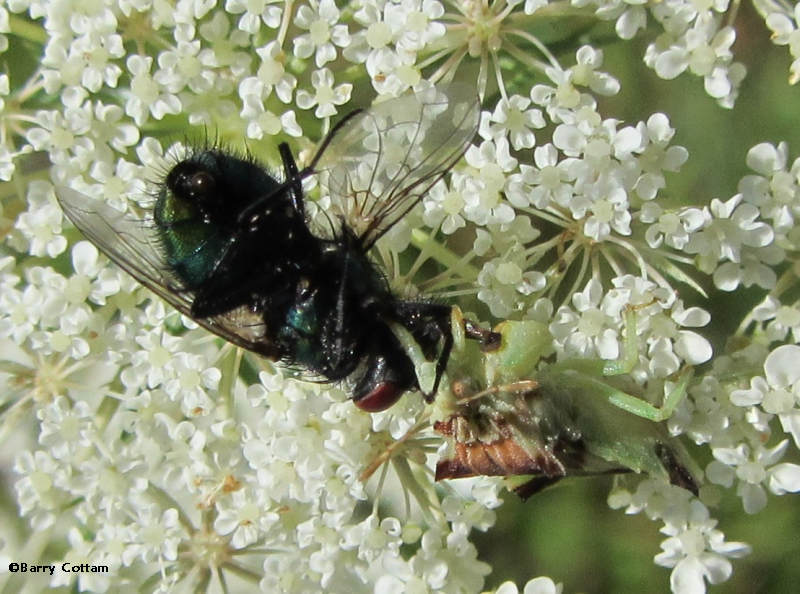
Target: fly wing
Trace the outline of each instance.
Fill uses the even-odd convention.
[[[170,269],[163,254],[161,242],[153,221],[143,220],[117,210],[76,190],[63,186],[56,189],[57,198],[64,212],[73,224],[95,245],[113,261],[137,280],[177,309],[214,333],[237,345],[269,357],[277,356],[266,334],[266,329],[262,318],[244,308],[239,308],[217,315],[204,318],[194,318],[191,314],[191,308],[195,295]]]
[[[62,209],[70,220],[87,238],[113,261],[141,283],[167,301],[184,314],[189,315],[192,297],[177,277],[170,272],[162,253],[158,236],[153,224],[119,211],[100,201],[67,187],[57,187],[56,194]]]
[[[315,168],[320,174],[321,183],[331,196],[333,220],[341,221],[359,240],[364,249],[369,248],[420,201],[424,195],[462,156],[477,131],[480,107],[475,89],[467,85],[451,84],[447,86],[431,87],[417,93],[385,101],[348,118],[331,140],[331,146],[319,156]]]

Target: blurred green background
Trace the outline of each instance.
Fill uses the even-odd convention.
[[[601,115],[632,123],[645,120],[654,112],[666,113],[677,132],[672,144],[685,146],[691,155],[679,174],[668,175],[666,193],[671,204],[706,205],[714,198],[725,200],[735,195],[739,179],[750,172],[744,162],[748,149],[758,143],[788,141],[790,161],[800,154],[800,85],[790,86],[787,81],[791,60],[787,48],[773,45],[764,22],[749,4],[743,3],[736,21],[737,39],[732,49],[736,60],[745,64],[748,71],[734,109],[722,109],[704,91],[702,79],[686,74],[673,81],[660,80],[641,60],[646,44],[642,41],[612,43],[604,46],[604,69],[621,80],[621,94],[601,101]],[[563,584],[565,593],[581,592],[592,593],[669,592],[669,570],[655,566],[651,559],[661,551],[660,523],[651,522],[644,514],[630,517],[607,507],[606,499],[612,478],[568,480],[523,502],[506,493],[504,506],[499,509],[497,526],[475,538],[481,557],[494,568],[485,585],[492,588],[511,578],[521,588],[531,576],[546,575]],[[709,592],[730,594],[793,593],[800,591],[800,540],[795,531],[800,529],[800,504],[794,496],[770,497],[767,509],[752,517],[743,512],[739,499],[728,492],[718,508],[712,511],[728,541],[745,541],[753,547],[751,555],[733,561],[733,577],[723,584],[709,587]],[[719,352],[746,312],[765,295],[762,289],[737,290],[736,298],[704,284],[709,291],[708,300],[686,289],[680,295],[689,304],[702,306],[712,312],[712,325],[704,331]]]

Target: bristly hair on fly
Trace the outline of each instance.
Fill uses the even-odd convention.
[[[247,162],[260,169],[267,171],[269,175],[282,182],[286,181],[284,171],[259,159],[253,152],[246,141],[237,144],[229,140],[224,140],[218,130],[211,130],[205,125],[201,134],[191,136],[185,133],[181,139],[169,143],[162,157],[154,161],[148,170],[147,177],[144,181],[146,189],[145,193],[147,202],[142,202],[131,196],[140,206],[152,208],[152,204],[156,201],[160,193],[164,188],[168,174],[182,161],[189,160],[204,152],[215,152],[225,156]]]

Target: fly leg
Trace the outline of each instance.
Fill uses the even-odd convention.
[[[275,191],[265,196],[259,197],[240,213],[238,219],[239,223],[245,223],[262,209],[264,203],[268,201],[274,196],[283,195],[287,189],[291,192],[291,199],[294,210],[304,218],[304,205],[302,187],[302,180],[316,172],[315,168],[328,146],[335,136],[344,126],[349,121],[364,111],[360,109],[356,109],[337,122],[324,138],[310,164],[301,170],[299,170],[287,142],[279,143],[279,150],[283,163],[286,179]]]
[[[288,191],[294,211],[298,214],[301,220],[305,221],[304,199],[302,187],[302,180],[313,172],[310,168],[299,170],[288,143],[282,142],[278,147],[284,169],[285,181],[271,192],[256,199],[239,213],[238,222],[242,225],[253,226],[258,220],[258,216],[262,211],[265,204],[277,197],[284,196]]]
[[[410,332],[415,341],[420,347],[424,356],[430,360],[435,356],[436,362],[434,381],[431,390],[422,392],[427,402],[432,402],[447,366],[454,342],[452,330],[451,306],[436,303],[422,302],[398,301],[395,305],[393,314],[396,321]],[[492,350],[500,346],[500,334],[484,329],[471,320],[464,319],[463,323],[466,337],[480,341],[483,350]]]
[[[279,150],[283,164],[286,178],[285,183],[289,183],[293,208],[301,217],[305,217],[302,184],[302,177],[299,173],[297,165],[288,143],[283,142],[279,144]]]
[[[481,351],[488,352],[498,349],[501,345],[502,334],[483,328],[471,320],[463,317],[463,323],[466,337],[480,342]]]

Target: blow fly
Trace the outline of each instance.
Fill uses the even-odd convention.
[[[120,212],[73,189],[62,187],[56,192],[64,212],[80,231],[124,270],[187,316],[230,342],[268,358],[307,370],[311,375],[330,381],[349,380],[356,405],[369,412],[389,408],[406,391],[420,389],[415,367],[392,327],[399,324],[412,336],[426,358],[436,362],[436,377],[428,399],[436,392],[451,351],[450,306],[423,300],[404,300],[392,292],[384,275],[370,256],[370,250],[459,160],[477,131],[480,105],[473,89],[462,85],[431,88],[349,113],[328,132],[308,165],[300,170],[286,142],[278,146],[283,166],[282,181],[249,156],[237,156],[213,146],[195,150],[174,165],[158,186],[153,206],[142,218]],[[315,174],[331,199],[320,223],[311,223],[302,181]]]

